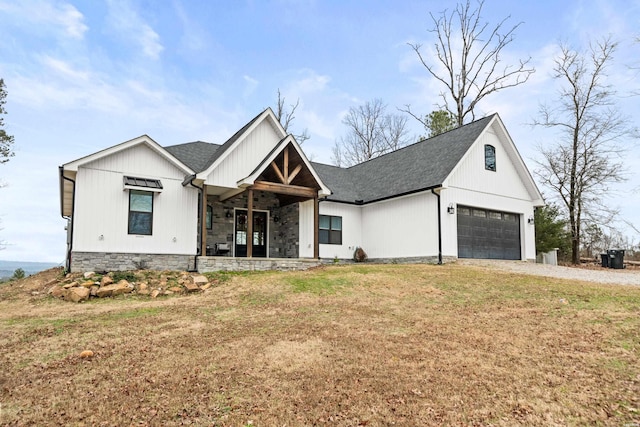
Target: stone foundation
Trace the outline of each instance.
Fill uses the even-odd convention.
[[[368,258],[364,263],[389,264],[438,264],[438,256],[427,256],[425,257],[408,257],[386,258]],[[340,259],[336,260],[332,258],[326,258],[322,259],[322,264],[352,264],[357,263],[352,259]],[[442,260],[443,264],[453,262],[454,262],[459,258],[450,256],[443,256]]]
[[[198,257],[198,271],[202,273],[216,271],[256,271],[279,270],[305,270],[320,265],[322,261],[313,259],[285,258],[249,258],[217,257]]]
[[[194,255],[158,254],[107,253],[93,252],[74,252],[72,253],[71,272],[104,271],[125,271],[142,269],[157,270],[171,270],[182,271],[194,269]]]

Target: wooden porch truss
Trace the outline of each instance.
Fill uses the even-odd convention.
[[[253,254],[253,205],[254,191],[270,192],[277,195],[281,206],[297,202],[313,199],[314,203],[314,241],[313,258],[318,260],[319,254],[319,202],[318,193],[320,186],[306,166],[299,154],[295,149],[290,150],[290,145],[286,145],[282,151],[259,176],[253,183],[244,189],[233,190],[227,193],[225,199],[238,195],[245,191],[247,192],[247,258],[251,258]],[[206,248],[206,184],[203,188],[204,198],[201,222],[202,226],[201,237],[201,248]]]

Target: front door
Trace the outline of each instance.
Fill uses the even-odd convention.
[[[267,235],[267,212],[257,211],[253,211],[253,257],[267,257],[267,244],[268,240]],[[235,257],[247,257],[247,222],[248,214],[247,210],[235,210]]]

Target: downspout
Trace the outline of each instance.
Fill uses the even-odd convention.
[[[200,204],[198,214],[199,221],[201,221],[203,212],[202,210],[204,207],[206,202],[203,196],[203,189],[193,184],[193,180],[197,177],[195,174],[188,177],[188,184],[197,189],[198,189],[200,197]],[[196,254],[194,257],[194,268],[192,272],[198,272],[198,258],[201,254],[202,249],[197,247]]]
[[[69,242],[66,255],[65,266],[66,272],[71,272],[71,256],[73,244],[74,224],[74,220],[75,216],[73,215],[75,208],[75,196],[76,182],[72,179],[64,176],[64,171],[63,166],[59,166],[60,177],[64,180],[72,183],[72,211],[70,216],[68,217],[61,214],[62,218],[68,221],[70,220],[69,226],[71,227],[69,238]],[[61,183],[61,206],[62,204],[62,200],[64,196],[63,186]]]
[[[431,191],[437,198],[437,207],[438,229],[438,265],[442,265],[442,236],[441,213],[441,203],[440,194],[438,193],[432,187]]]

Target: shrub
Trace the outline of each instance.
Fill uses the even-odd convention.
[[[354,253],[354,254],[353,258],[355,262],[363,262],[367,259],[367,255],[364,250],[360,247],[357,247]]]

